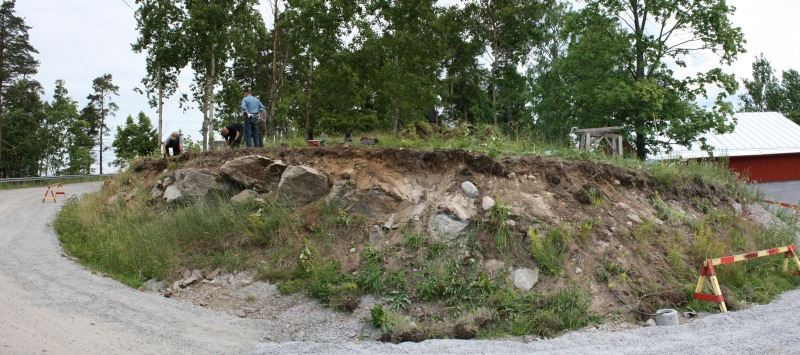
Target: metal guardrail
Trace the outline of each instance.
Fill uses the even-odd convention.
[[[16,184],[28,182],[48,181],[53,180],[85,179],[97,178],[104,177],[111,177],[117,174],[88,174],[86,175],[70,175],[52,176],[32,177],[10,178],[0,179],[0,185],[5,184]]]

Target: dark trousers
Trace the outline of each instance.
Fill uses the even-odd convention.
[[[258,114],[249,115],[245,114],[244,125],[244,138],[246,146],[249,147],[255,146],[256,147],[261,147],[261,142],[259,138],[258,119]],[[251,141],[251,136],[252,138],[252,144]]]
[[[171,147],[172,150],[172,156],[176,156],[180,155],[180,151],[179,148],[180,148],[178,140],[174,140],[168,144],[165,144],[165,154],[169,156],[169,151]]]

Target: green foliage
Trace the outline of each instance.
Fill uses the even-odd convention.
[[[424,238],[421,234],[417,233],[413,233],[405,236],[403,241],[403,245],[408,249],[413,251],[417,251],[423,246]]]
[[[511,236],[511,231],[509,225],[505,222],[511,217],[511,208],[498,200],[489,210],[488,215],[488,219],[485,223],[493,237],[496,245],[500,248],[505,248],[508,244],[509,239]]]
[[[117,127],[117,133],[112,144],[117,158],[111,164],[117,166],[124,166],[129,164],[131,160],[137,157],[149,155],[158,149],[158,145],[156,131],[153,127],[149,118],[141,111],[138,116],[138,120],[135,124],[131,115],[128,116],[124,127]]]
[[[652,201],[653,206],[658,213],[658,217],[673,226],[677,225],[681,223],[686,213],[671,208],[661,199],[660,195],[656,190],[655,196]]]
[[[40,176],[40,163],[45,152],[43,146],[39,144],[40,134],[48,134],[40,129],[40,119],[43,114],[43,105],[39,93],[42,89],[38,82],[22,79],[2,88],[2,111],[0,115],[0,140],[3,144],[0,148],[0,171],[7,177]],[[3,8],[9,3],[5,2]]]
[[[590,198],[591,203],[593,206],[597,206],[606,204],[607,202],[604,195],[601,190],[599,190],[593,187],[590,187],[587,192]]]
[[[725,121],[733,114],[732,105],[722,99],[735,94],[738,84],[734,77],[717,68],[690,78],[677,78],[666,63],[676,62],[678,66],[685,66],[684,57],[707,48],[719,48],[715,52],[723,63],[730,64],[744,49],[741,29],[733,26],[730,20],[734,8],[718,2],[701,4],[666,2],[646,5],[641,1],[604,0],[590,2],[578,12],[564,16],[565,23],[559,38],[568,39],[566,53],[552,62],[552,73],[536,76],[548,89],[541,94],[542,105],[537,106],[542,122],[536,122],[565,137],[570,126],[585,127],[622,126],[633,143],[638,158],[644,160],[648,154],[669,146],[668,141],[684,145],[697,139],[700,134],[712,130],[727,132],[734,127]],[[708,87],[717,86],[721,92],[715,99],[715,105],[708,110],[696,104],[697,97],[707,97]],[[651,36],[663,23],[673,23],[668,33],[690,33],[690,38],[679,40],[670,36]],[[564,123],[562,117],[573,118]],[[703,139],[699,142],[708,150]]]
[[[738,96],[742,101],[740,110],[746,112],[786,112],[782,109],[784,105],[785,93],[779,82],[769,61],[761,53],[752,64],[752,73],[753,79],[743,79],[743,83],[747,92]]]
[[[528,232],[528,236],[530,240],[530,251],[533,257],[545,271],[553,275],[559,275],[563,269],[566,258],[566,252],[569,241],[569,237],[564,230],[559,229],[548,231],[544,238],[538,237],[532,227]]]
[[[718,240],[716,236],[712,234],[712,228],[703,223],[702,223],[697,226],[693,232],[693,238],[694,242],[691,249],[691,258],[696,264],[700,264],[707,259],[712,258],[716,258],[725,256],[725,246],[722,241]]]
[[[375,304],[370,310],[370,320],[371,324],[377,328],[382,328],[385,323],[386,319],[386,315],[381,304]]]

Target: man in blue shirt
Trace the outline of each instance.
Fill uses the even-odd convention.
[[[251,91],[248,87],[244,92],[244,97],[242,101],[241,107],[245,116],[244,123],[244,137],[247,148],[253,146],[258,147],[262,146],[259,138],[258,121],[258,115],[259,111],[264,111],[265,109],[261,102],[256,98],[250,95]],[[253,139],[251,144],[250,137]]]

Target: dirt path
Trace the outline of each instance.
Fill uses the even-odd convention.
[[[795,316],[800,300],[800,291],[788,292],[769,305],[753,307],[742,311],[710,316],[678,327],[655,327],[613,332],[592,329],[573,332],[556,339],[535,342],[434,340],[421,343],[385,344],[371,341],[359,343],[349,337],[335,342],[314,342],[313,335],[305,342],[263,343],[274,328],[287,326],[285,321],[257,320],[240,318],[155,294],[136,291],[108,278],[95,275],[61,255],[61,250],[50,224],[64,201],[41,203],[44,187],[0,191],[0,328],[0,354],[57,353],[114,354],[241,353],[271,354],[280,353],[487,353],[694,353],[797,353],[796,337],[800,332],[800,317]],[[67,195],[79,195],[99,188],[99,183],[66,185]],[[295,309],[296,316],[301,319],[316,311]]]
[[[61,249],[50,224],[64,201],[41,203],[46,188],[26,188],[0,191],[0,293],[0,354],[42,353],[82,353],[86,354],[131,353],[243,353],[250,349],[261,337],[264,328],[259,321],[238,318],[153,294],[140,292],[108,278],[95,275],[61,255]],[[101,183],[84,183],[64,186],[67,196],[97,190]]]

